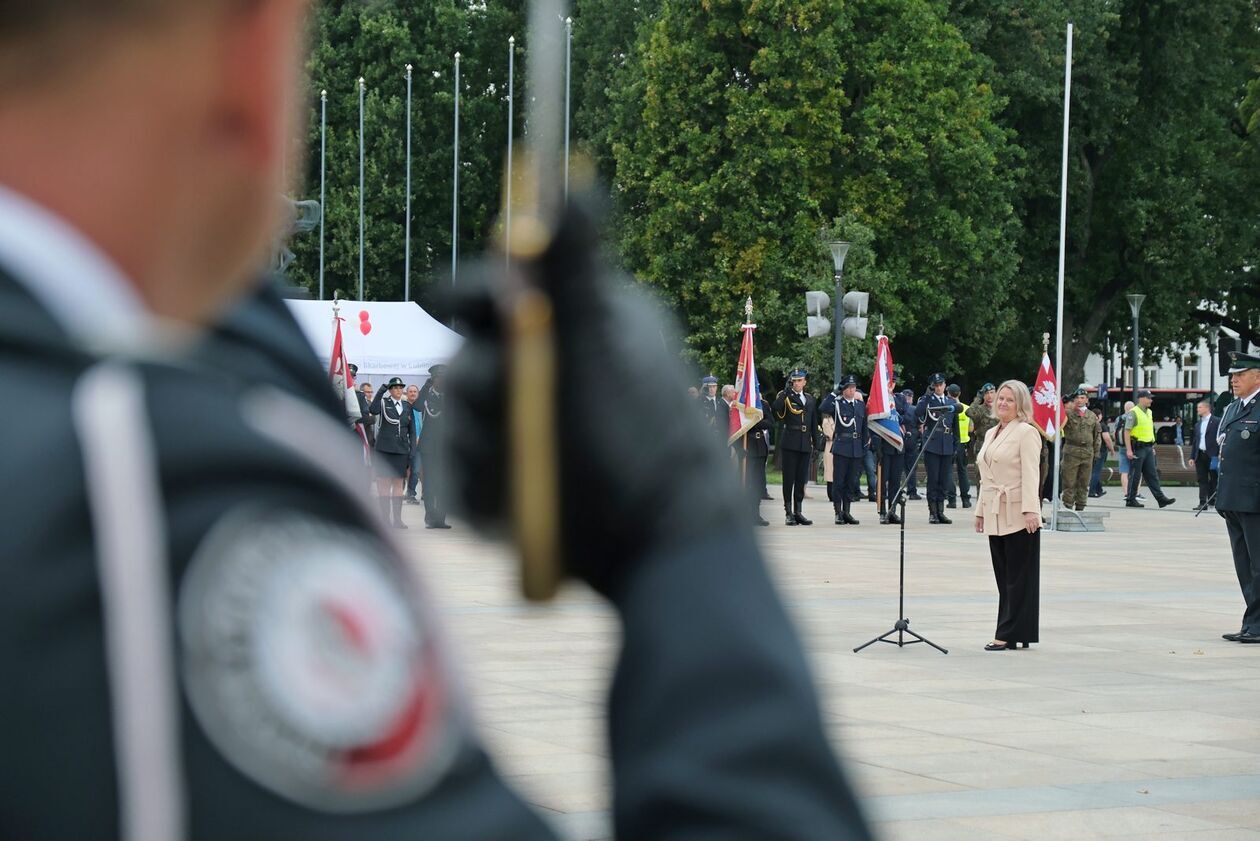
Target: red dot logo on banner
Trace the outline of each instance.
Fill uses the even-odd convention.
[[[359,313],[360,325],[360,330],[363,335],[366,336],[371,332],[372,326],[370,320],[370,316],[368,310],[364,310]]]

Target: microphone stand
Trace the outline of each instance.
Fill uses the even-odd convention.
[[[915,643],[924,643],[947,655],[947,650],[927,639],[909,628],[909,621],[905,616],[904,606],[905,594],[905,561],[906,487],[918,466],[933,435],[940,426],[943,418],[942,414],[937,414],[919,452],[890,505],[900,505],[900,540],[898,617],[892,629],[852,650],[856,653],[877,642],[883,642],[896,645],[900,648]],[[907,634],[914,639],[904,639]],[[895,633],[897,638],[890,639]]]

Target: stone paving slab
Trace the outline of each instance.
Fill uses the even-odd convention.
[[[775,524],[757,532],[782,594],[799,627],[818,679],[826,723],[879,836],[886,839],[993,839],[1260,839],[1260,647],[1224,642],[1218,635],[1237,629],[1242,606],[1222,521],[1212,511],[1193,518],[1194,488],[1176,488],[1177,504],[1167,509],[1125,509],[1116,489],[1092,505],[1109,513],[1106,532],[1043,534],[1040,643],[1030,650],[990,653],[981,648],[992,636],[997,601],[985,539],[971,530],[970,511],[949,508],[953,526],[929,526],[925,502],[909,503],[906,612],[914,629],[951,651],[945,656],[925,646],[875,645],[855,655],[851,649],[890,628],[897,617],[898,528],[878,525],[873,505],[860,502],[853,511],[863,525],[834,527],[822,488],[814,487],[804,510],[816,525],[790,529],[775,522],[778,503],[763,502],[763,513]],[[552,606],[526,606],[518,595],[514,564],[503,547],[482,541],[459,523],[448,533],[414,528],[405,534],[450,631],[478,709],[482,734],[505,776],[569,839],[611,838],[603,706],[619,635],[617,620],[597,596],[572,586]],[[408,508],[407,518],[419,524],[419,509]]]

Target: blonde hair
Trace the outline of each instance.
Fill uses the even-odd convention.
[[[1014,395],[1016,412],[1015,420],[1023,421],[1029,423],[1033,423],[1032,399],[1028,388],[1022,381],[1012,379],[1002,382],[997,389],[998,395],[1004,389],[1010,389]]]

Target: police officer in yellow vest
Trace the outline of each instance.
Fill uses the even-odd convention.
[[[1155,431],[1151,406],[1154,398],[1151,391],[1143,389],[1137,392],[1137,404],[1125,418],[1124,442],[1127,456],[1130,461],[1130,469],[1126,507],[1137,508],[1145,507],[1135,499],[1140,482],[1145,481],[1161,509],[1176,501],[1164,495],[1158,481],[1156,457],[1154,449]]]
[[[957,490],[961,490],[962,508],[971,508],[970,484],[967,468],[967,450],[970,437],[971,421],[966,414],[966,407],[958,400],[962,389],[956,384],[950,384],[947,388],[947,394],[958,404],[957,415],[957,435],[955,444],[954,467],[957,478],[950,476],[946,508],[957,508]]]

